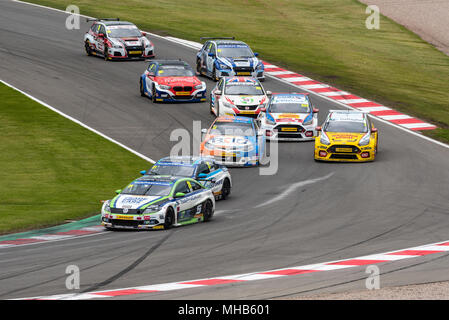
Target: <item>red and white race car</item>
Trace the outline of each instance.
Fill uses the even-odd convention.
[[[146,37],[146,33],[141,31],[132,23],[124,21],[119,21],[119,19],[88,19],[88,21],[95,21],[84,37],[84,44],[87,55],[96,55],[104,57],[105,60],[126,59],[144,59],[154,57],[154,44]]]
[[[195,102],[202,102],[206,101],[206,86],[205,82],[199,80],[195,75],[195,73],[188,63],[178,60],[152,60],[145,71],[140,78],[140,92],[141,96],[146,96],[152,99],[153,102],[172,102],[176,101]]]

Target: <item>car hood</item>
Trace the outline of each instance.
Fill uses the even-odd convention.
[[[271,117],[278,123],[302,123],[306,117],[310,115],[310,113],[270,113]]]
[[[214,145],[214,147],[223,147],[227,148],[232,147],[241,147],[248,146],[254,143],[254,137],[250,136],[243,136],[223,135],[208,135],[205,140],[207,142]]]
[[[163,196],[151,196],[131,195],[119,195],[111,201],[111,207],[116,208],[121,208],[136,209],[142,207],[142,206],[163,198]]]
[[[259,62],[258,58],[254,57],[246,58],[242,58],[222,57],[218,57],[218,61],[232,68],[237,67],[249,67],[253,68],[257,66]]]
[[[197,77],[193,76],[191,77],[157,77],[157,83],[161,85],[180,86],[194,86],[199,85],[202,83],[201,82]]]
[[[332,143],[344,143],[342,144],[348,143],[352,143],[350,144],[356,143],[367,133],[344,133],[326,132],[326,134],[329,138]]]
[[[242,106],[248,106],[259,105],[264,103],[267,101],[267,97],[264,95],[254,95],[256,96],[248,95],[226,95],[225,97],[226,101],[231,103],[232,104]]]

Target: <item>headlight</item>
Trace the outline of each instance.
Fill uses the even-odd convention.
[[[268,112],[266,118],[266,123],[271,125],[275,125],[276,124],[275,119],[270,116],[269,116]]]
[[[145,209],[143,213],[145,214],[150,213],[156,212],[160,210],[160,206],[158,205],[151,205]]]
[[[214,149],[215,147],[215,145],[210,141],[212,140],[208,140],[205,144],[205,147],[208,149]]]
[[[326,134],[323,131],[320,136],[320,143],[326,145],[330,145],[330,141]]]
[[[219,68],[220,69],[231,69],[228,65],[221,63],[218,64]]]
[[[110,213],[110,200],[108,200],[104,202],[102,208],[102,212],[109,213]]]
[[[228,108],[232,108],[231,109],[235,106],[227,102],[224,102],[223,105],[224,106]]]
[[[169,90],[172,88],[170,86],[166,85],[158,85],[159,88],[163,90]]]
[[[203,87],[203,83],[199,85],[197,85],[193,88],[195,89],[202,89]]]
[[[310,125],[313,121],[313,117],[309,115],[309,116],[306,117],[303,122],[303,125]]]
[[[370,132],[369,132],[366,134],[360,139],[359,144],[360,146],[364,146],[369,144],[370,140]]]

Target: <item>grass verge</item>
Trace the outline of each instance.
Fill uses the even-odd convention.
[[[423,133],[449,143],[449,58],[413,33],[382,15],[379,30],[368,30],[364,24],[368,16],[365,12],[366,6],[355,0],[322,0],[318,1],[302,0],[224,0],[211,4],[201,0],[192,0],[187,3],[180,0],[131,0],[126,2],[114,0],[29,0],[35,3],[64,9],[70,4],[79,6],[82,14],[99,17],[117,17],[134,22],[142,29],[165,35],[170,35],[196,41],[202,36],[233,36],[250,44],[253,50],[260,53],[262,59],[305,75],[433,123],[439,126],[438,130]]]
[[[121,188],[138,175],[139,170],[148,167],[149,163],[113,143],[46,108],[0,82],[0,95],[2,99],[0,111],[0,144],[2,148],[0,159],[2,166],[0,177],[0,234],[8,233],[46,227],[63,223],[67,220],[75,220],[98,214],[101,207],[100,200],[108,199],[114,195],[114,190]]]

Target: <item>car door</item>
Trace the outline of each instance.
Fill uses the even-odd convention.
[[[98,25],[95,37],[96,47],[98,52],[102,53],[104,52],[105,44],[105,40],[107,36],[106,34],[106,30],[104,26],[105,25],[98,24]],[[100,36],[102,33],[103,37]]]
[[[214,43],[212,41],[208,47],[208,49],[206,59],[206,68],[208,73],[212,73],[216,56],[216,48]],[[213,56],[211,56],[208,54],[213,54]]]
[[[190,220],[191,216],[190,210],[194,206],[192,197],[191,192],[192,192],[191,187],[187,182],[188,181],[183,180],[183,181],[178,182],[176,186],[174,191],[174,195],[180,192],[185,194],[185,197],[176,198],[177,214],[177,221],[178,223]]]
[[[215,108],[217,112],[219,110],[217,109],[219,100],[221,97],[223,92],[224,84],[224,78],[221,78],[217,84],[211,92],[211,103],[214,108]]]
[[[156,63],[150,63],[145,73],[146,74],[146,78],[145,80],[147,91],[151,94],[152,94],[152,90],[153,84],[154,83],[156,79],[155,80],[156,75],[157,67]]]

